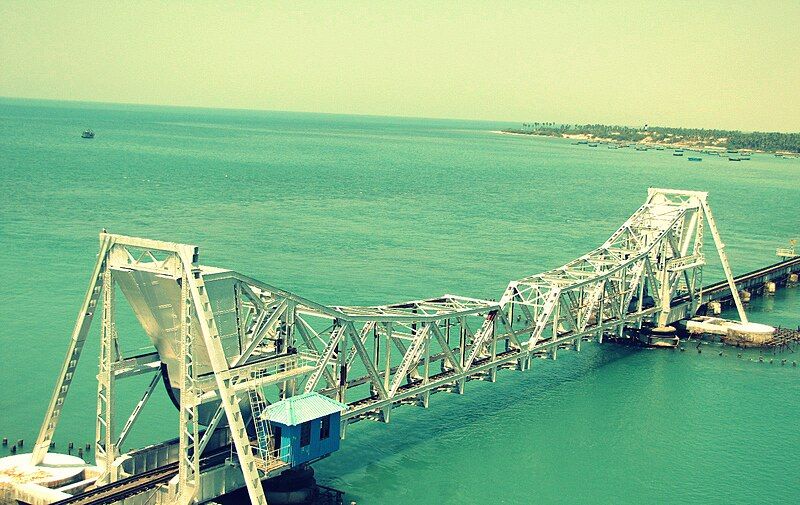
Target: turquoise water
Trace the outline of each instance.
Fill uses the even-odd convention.
[[[349,304],[379,303],[451,293],[496,299],[509,280],[556,266],[599,244],[644,201],[647,186],[707,190],[735,272],[745,272],[775,260],[774,248],[798,233],[800,162],[763,155],[738,164],[708,157],[696,164],[661,151],[591,149],[560,140],[497,135],[490,130],[514,125],[457,121],[79,104],[1,100],[0,105],[0,168],[3,173],[0,206],[0,343],[2,350],[0,435],[33,443],[93,264],[99,230],[200,244],[203,263],[230,267],[324,303]],[[582,353],[562,352],[557,361],[536,361],[530,373],[501,372],[497,384],[469,382],[466,395],[434,395],[428,410],[405,407],[394,411],[391,425],[363,423],[351,426],[341,451],[316,465],[319,481],[343,489],[360,504],[617,503],[796,503],[800,483],[799,368],[758,362],[752,352],[741,358],[708,345],[703,353],[635,350],[586,344]],[[89,342],[56,437],[58,447],[93,440],[97,344]],[[129,439],[134,447],[176,435],[177,413],[160,389]],[[773,324],[800,325],[800,289],[751,304],[752,319]],[[119,315],[124,349],[134,350],[146,342],[128,314]],[[136,403],[147,377],[121,383],[121,412]],[[79,133],[90,126],[98,137],[83,141]],[[712,264],[706,280],[720,276]]]

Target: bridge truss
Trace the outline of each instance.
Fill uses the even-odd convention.
[[[158,351],[139,356],[121,356],[114,319],[116,300],[113,287],[118,275],[149,273],[177,282],[180,294],[175,303],[159,305],[152,310],[172,311],[173,326],[168,330],[176,342],[180,372],[171,381],[180,388],[179,471],[170,502],[194,503],[202,483],[200,459],[216,428],[229,431],[252,503],[266,503],[259,481],[287,468],[267,448],[272,443],[261,430],[248,429],[248,411],[258,411],[267,403],[313,390],[347,404],[342,429],[364,418],[388,423],[393,407],[404,404],[427,407],[430,394],[441,391],[463,393],[468,379],[495,381],[500,368],[528,370],[534,357],[556,357],[559,347],[580,348],[581,342],[648,324],[661,326],[671,323],[673,299],[689,300],[692,313],[700,304],[705,230],[711,233],[742,321],[747,321],[705,192],[650,189],[645,203],[600,247],[558,268],[510,282],[498,302],[453,295],[389,305],[363,307],[323,305],[231,270],[200,266],[196,246],[101,233],[100,251],[55,390],[33,452],[34,463],[40,464],[49,447],[96,309],[101,313],[101,349],[98,382],[96,458],[103,475],[98,482],[115,481],[123,442],[163,372]],[[120,430],[114,401],[116,380],[151,372],[154,378]],[[223,303],[206,287],[223,280],[231,303]],[[199,411],[205,405],[212,406],[213,415],[203,431]]]

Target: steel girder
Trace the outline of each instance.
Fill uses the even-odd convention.
[[[499,302],[453,295],[379,306],[359,307],[320,304],[234,271],[199,265],[198,249],[193,246],[102,233],[100,253],[54,394],[34,450],[34,462],[40,462],[48,448],[94,312],[106,285],[111,287],[115,272],[141,272],[180,281],[180,318],[172,332],[178,342],[180,373],[170,379],[180,383],[180,465],[177,502],[192,503],[199,485],[201,454],[225,417],[253,503],[265,503],[258,480],[283,470],[275,461],[261,461],[270,440],[251,441],[239,402],[269,403],[305,391],[316,391],[348,404],[342,427],[364,418],[388,422],[392,407],[402,404],[427,406],[430,393],[441,391],[463,393],[467,379],[495,380],[498,368],[528,369],[534,356],[555,358],[558,347],[579,346],[582,338],[597,338],[648,322],[667,324],[672,299],[688,296],[694,308],[701,295],[704,226],[710,228],[735,299],[740,307],[725,253],[704,192],[649,189],[647,201],[601,246],[559,268],[510,282]],[[106,466],[107,480],[116,478],[109,467],[152,390],[155,378],[116,439],[113,423],[113,379],[161,369],[157,353],[125,358],[116,351],[113,324],[113,293],[106,289],[98,402],[98,464]],[[198,425],[198,407],[210,402],[220,403],[202,438]],[[225,305],[208,292],[207,286],[223,280]]]

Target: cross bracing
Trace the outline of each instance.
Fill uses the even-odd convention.
[[[430,394],[442,391],[463,393],[468,379],[495,380],[499,369],[528,370],[535,356],[555,357],[560,347],[579,348],[582,340],[623,333],[625,328],[669,324],[673,300],[688,300],[694,309],[701,299],[704,230],[711,232],[741,317],[745,320],[718,232],[704,192],[649,189],[646,202],[599,247],[558,268],[512,281],[497,302],[455,295],[376,306],[324,305],[232,270],[200,265],[198,248],[194,246],[102,233],[100,252],[54,393],[34,450],[33,461],[38,464],[47,452],[95,311],[99,308],[102,318],[100,369],[98,384],[96,457],[105,481],[113,481],[125,438],[161,376],[176,395],[180,414],[178,482],[174,483],[174,502],[193,503],[202,477],[199,461],[215,430],[227,429],[253,503],[266,503],[258,480],[281,472],[286,467],[273,451],[270,431],[250,418],[250,412],[261,412],[268,403],[312,390],[347,404],[343,425],[366,419],[388,422],[393,408],[404,403],[426,407]],[[136,356],[121,356],[113,311],[120,298],[127,300],[154,345],[156,351]],[[116,380],[147,373],[155,377],[121,430],[117,429],[114,399]],[[113,296],[117,285],[123,296]]]

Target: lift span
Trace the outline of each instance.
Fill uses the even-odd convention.
[[[719,255],[729,292],[743,322],[747,320],[705,192],[650,189],[644,204],[601,246],[558,268],[510,282],[498,302],[454,295],[380,306],[344,306],[320,304],[235,271],[201,265],[197,246],[102,233],[99,254],[31,460],[41,464],[48,451],[95,313],[101,316],[95,455],[98,487],[153,469],[148,455],[156,449],[123,450],[126,437],[159,381],[164,381],[180,412],[177,443],[157,449],[177,465],[177,473],[168,478],[155,502],[187,504],[206,501],[237,487],[246,487],[253,504],[267,503],[260,481],[308,464],[337,450],[349,424],[366,419],[389,423],[392,408],[406,403],[427,407],[430,394],[439,391],[463,393],[467,379],[495,380],[499,368],[527,370],[536,356],[555,356],[560,346],[579,348],[584,338],[602,340],[604,335],[624,336],[626,328],[662,327],[695,312],[703,302],[702,269],[706,263],[705,234],[710,233]],[[119,290],[155,347],[150,354],[122,356],[114,317]],[[142,374],[153,376],[135,409],[119,422],[114,400],[118,380]],[[205,467],[202,454],[231,444],[234,456],[226,466]]]

